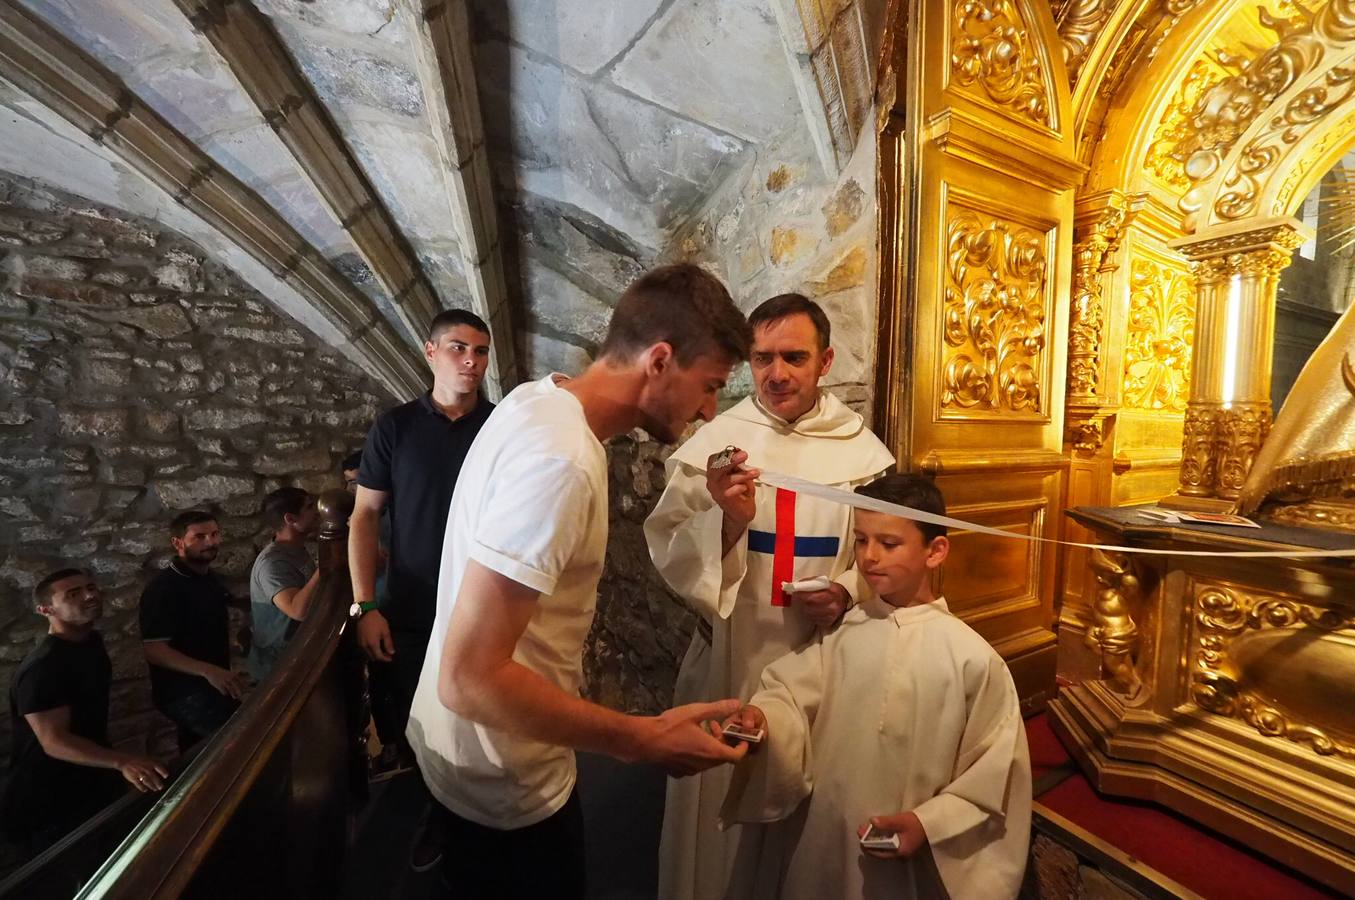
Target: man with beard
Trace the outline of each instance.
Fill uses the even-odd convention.
[[[60,568],[42,579],[33,590],[34,610],[50,622],[47,637],[22,661],[11,682],[9,699],[13,729],[9,779],[0,809],[6,838],[22,846],[26,856],[35,855],[117,797],[124,779],[143,792],[162,789],[167,770],[151,757],[112,750],[107,734],[111,664],[101,636],[94,626],[102,612],[102,594],[92,578],[79,568]]]
[[[177,724],[180,750],[216,732],[233,715],[246,684],[242,675],[230,669],[228,622],[229,591],[209,569],[218,552],[222,537],[214,514],[191,509],[172,519],[169,538],[177,557],[146,586],[140,599],[140,619],[143,647],[149,667],[153,699],[158,709]]]
[[[696,704],[652,716],[625,715],[581,698],[583,645],[592,623],[608,535],[608,473],[603,442],[640,426],[660,441],[674,442],[691,420],[710,419],[731,368],[748,355],[748,325],[719,280],[693,264],[659,268],[636,281],[619,297],[597,360],[573,380],[557,373],[518,387],[497,407],[465,458],[445,531],[435,618],[407,730],[419,767],[448,824],[448,853],[443,880],[456,897],[584,898],[583,812],[575,790],[575,750],[602,752],[623,760],[656,762],[675,774],[688,774],[741,758],[744,749],[727,747],[700,726],[738,702]]]
[[[306,542],[319,528],[319,516],[314,497],[302,488],[287,485],[272,492],[264,500],[262,510],[265,521],[274,531],[274,538],[259,554],[252,567],[250,579],[252,638],[247,664],[250,676],[260,682],[270,674],[300,622],[306,617],[318,588],[319,571],[306,548]]]
[[[644,527],[652,560],[665,580],[698,614],[697,628],[679,671],[674,694],[675,704],[753,694],[765,665],[832,627],[851,603],[861,601],[870,589],[854,568],[851,508],[754,484],[761,467],[850,490],[875,479],[895,463],[892,455],[857,414],[819,385],[834,361],[829,319],[817,303],[797,293],[767,299],[748,316],[754,337],[749,361],[755,393],[712,420],[667,460],[668,485]],[[761,825],[747,824],[721,831],[716,816],[729,784],[729,769],[713,769],[695,778],[669,782],[661,844],[659,897],[663,900],[709,900],[749,897],[763,834]],[[739,448],[726,465],[718,465],[720,452],[729,445]]]

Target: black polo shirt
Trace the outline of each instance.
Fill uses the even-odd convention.
[[[25,715],[68,707],[70,733],[108,748],[108,720],[111,666],[101,635],[96,631],[79,642],[49,634],[20,664],[11,681],[9,696],[12,732],[9,782],[3,804],[5,832],[11,839],[37,828],[66,819],[70,814],[105,803],[120,781],[109,779],[107,770],[74,764],[47,756]]]
[[[386,493],[391,526],[386,597],[381,608],[392,629],[426,635],[431,631],[436,609],[437,584],[445,530],[452,495],[464,458],[479,431],[495,406],[481,395],[474,409],[453,422],[435,407],[429,393],[380,415],[372,426],[363,449],[358,485]]]
[[[198,574],[175,559],[148,583],[141,596],[139,615],[142,641],[168,641],[171,648],[191,658],[229,669],[230,661],[228,608],[231,595],[214,573]],[[186,697],[216,691],[205,678],[154,665],[148,665],[154,702],[160,707]]]

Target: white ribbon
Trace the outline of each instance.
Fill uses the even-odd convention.
[[[762,484],[849,506],[926,523],[1004,538],[1054,544],[1119,553],[1134,553],[1156,555],[1240,558],[1355,558],[1355,548],[1266,551],[1212,551],[1170,550],[1065,541],[1007,531],[930,513],[787,475],[763,470],[757,480]]]

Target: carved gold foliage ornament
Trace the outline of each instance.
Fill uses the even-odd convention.
[[[1242,218],[1254,212],[1264,183],[1272,176],[1286,152],[1286,148],[1296,143],[1332,112],[1355,95],[1355,68],[1332,68],[1323,78],[1321,83],[1303,91],[1289,102],[1281,114],[1273,118],[1263,131],[1247,143],[1224,181],[1230,189],[1217,199],[1213,209],[1219,218],[1229,220]]]
[[[1230,587],[1202,586],[1195,594],[1195,642],[1191,687],[1191,698],[1204,710],[1243,721],[1263,735],[1308,745],[1316,754],[1355,759],[1355,746],[1330,735],[1325,729],[1296,720],[1295,716],[1280,708],[1280,704],[1248,688],[1248,680],[1231,655],[1233,643],[1248,632],[1258,632],[1268,628],[1295,630],[1295,640],[1320,641],[1323,633],[1346,631],[1355,626],[1355,612],[1310,605],[1285,597],[1270,596],[1252,597]],[[1345,710],[1332,710],[1336,714],[1344,714]]]
[[[1130,408],[1185,411],[1189,395],[1190,361],[1194,335],[1195,285],[1186,273],[1144,258],[1137,258],[1132,262],[1130,276],[1130,308],[1126,331],[1123,403]]]
[[[1044,73],[1027,28],[1012,0],[955,0],[952,17],[951,74],[953,82],[964,87],[977,87],[994,103],[1036,123],[1052,126]]]
[[[1272,416],[1269,401],[1234,403],[1220,411],[1217,427],[1217,495],[1226,499],[1236,499],[1239,495],[1271,424]]]
[[[1076,83],[1078,73],[1102,27],[1109,18],[1116,5],[1115,0],[1070,0],[1057,14],[1058,31],[1063,49],[1063,54],[1070,84]]]
[[[1211,496],[1215,481],[1215,461],[1214,454],[1215,432],[1221,410],[1219,404],[1196,401],[1188,404],[1183,425],[1183,451],[1180,473],[1181,494],[1192,496]]]
[[[1070,402],[1095,402],[1100,375],[1100,347],[1104,325],[1101,276],[1102,262],[1118,241],[1120,229],[1126,218],[1125,209],[1111,206],[1080,236],[1073,248],[1073,280],[1069,332],[1069,388]]]
[[[948,226],[944,319],[943,408],[974,409],[1042,413],[1040,375],[1045,345],[1045,313],[1047,264],[1045,235],[1029,228],[953,207]]]
[[[1185,122],[1183,138],[1169,151],[1171,156],[1184,162],[1184,172],[1193,184],[1178,204],[1184,213],[1196,213],[1204,203],[1201,186],[1217,174],[1234,143],[1277,98],[1302,81],[1315,81],[1292,97],[1281,114],[1272,117],[1260,134],[1250,140],[1222,178],[1225,190],[1214,203],[1214,213],[1222,219],[1241,219],[1254,211],[1261,187],[1284,155],[1284,146],[1294,144],[1355,93],[1355,69],[1331,65],[1355,34],[1355,0],[1331,0],[1313,14],[1301,9],[1290,19],[1275,18],[1263,8],[1258,9],[1259,24],[1277,35],[1274,44],[1250,59],[1220,51],[1214,58],[1235,73],[1217,80],[1201,93]]]
[[[1187,73],[1155,131],[1145,159],[1145,169],[1166,185],[1180,192],[1186,191],[1191,185],[1184,169],[1185,149],[1189,147],[1190,117],[1195,108],[1201,93],[1215,79],[1227,73],[1212,59],[1202,59],[1195,62]]]

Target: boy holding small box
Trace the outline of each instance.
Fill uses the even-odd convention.
[[[735,771],[720,823],[779,822],[760,851],[754,896],[782,898],[948,896],[958,899],[1016,897],[1026,864],[1030,824],[1031,790],[1029,758],[1016,692],[1004,662],[982,638],[949,612],[945,600],[932,594],[932,575],[945,561],[949,547],[944,528],[858,507],[853,521],[857,568],[878,595],[850,610],[839,627],[765,667],[757,694],[723,725],[764,736]],[[863,496],[944,516],[944,499],[929,479],[899,473],[855,489]]]

